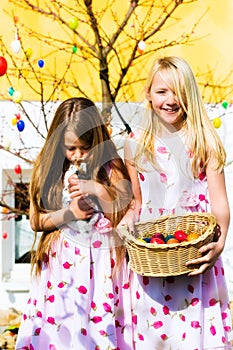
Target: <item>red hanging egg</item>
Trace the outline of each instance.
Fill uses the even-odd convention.
[[[21,174],[22,170],[20,165],[19,164],[15,166],[14,170],[17,175]]]
[[[0,57],[0,76],[2,76],[6,73],[7,69],[7,62],[5,58],[1,56]]]
[[[2,238],[5,239],[9,238],[8,237],[8,233],[7,232],[3,232],[2,234]]]

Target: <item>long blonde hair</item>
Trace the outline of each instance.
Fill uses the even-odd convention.
[[[221,172],[225,164],[226,156],[224,148],[221,141],[208,116],[203,102],[197,82],[190,66],[183,58],[174,56],[169,56],[162,58],[156,59],[148,76],[145,87],[145,93],[148,94],[150,92],[154,76],[158,72],[165,78],[167,83],[176,96],[184,112],[184,127],[186,130],[186,139],[189,147],[193,154],[192,169],[194,177],[197,177],[200,168],[205,168],[212,156],[214,163],[215,170]],[[138,145],[135,160],[138,161],[143,154],[156,166],[156,157],[154,147],[154,141],[159,129],[159,122],[152,108],[151,102],[147,101],[144,117],[142,123],[142,132],[138,141]]]
[[[35,162],[30,183],[30,201],[34,208],[36,222],[39,223],[39,214],[42,212],[58,210],[62,208],[62,195],[64,175],[71,164],[65,156],[63,148],[64,140],[64,135],[66,131],[72,131],[81,141],[90,146],[91,151],[88,154],[87,161],[92,171],[92,178],[96,181],[101,182],[106,188],[112,199],[111,217],[112,227],[115,228],[125,213],[132,199],[132,192],[130,178],[126,168],[122,160],[118,154],[115,145],[111,139],[107,129],[102,120],[97,108],[93,102],[86,98],[71,98],[61,103],[56,111],[47,135],[45,143]],[[35,254],[32,255],[32,266],[36,265],[36,273],[40,274],[44,262],[47,262],[48,253],[54,240],[58,238],[60,234],[59,229],[52,232],[43,232],[41,237]],[[125,253],[125,248],[121,245],[116,247],[117,257],[117,264],[120,264],[122,257]],[[121,191],[111,180],[112,177],[116,182],[116,176],[120,180],[125,179],[124,183],[124,187]],[[113,176],[109,176],[106,165],[111,168]]]

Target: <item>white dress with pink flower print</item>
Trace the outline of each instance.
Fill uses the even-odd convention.
[[[155,349],[160,350],[192,350],[215,349],[232,349],[230,342],[232,330],[232,322],[222,261],[220,257],[214,267],[208,272],[200,276],[190,277],[186,275],[163,278],[157,278],[143,277],[131,271],[131,284],[135,350]],[[195,211],[204,212],[210,211],[207,183],[205,172],[200,172],[199,179],[194,180],[191,170],[191,163],[192,153],[185,147],[183,134],[178,132],[170,136],[162,139],[155,139],[155,150],[157,157],[157,171],[145,158],[141,158],[141,166],[138,172],[142,196],[141,221],[151,220],[163,215],[167,215],[171,213],[178,214]],[[126,158],[133,159],[137,143],[136,134],[132,134],[125,153]]]
[[[67,227],[62,230],[59,239],[53,245],[51,252],[48,257],[49,263],[44,265],[40,278],[33,279],[27,306],[23,316],[17,340],[16,349],[37,350],[132,350],[132,325],[128,270],[126,262],[124,261],[118,274],[112,274],[115,263],[114,237],[111,230],[103,229],[103,219],[100,227],[93,226],[91,232],[74,231],[72,227]]]

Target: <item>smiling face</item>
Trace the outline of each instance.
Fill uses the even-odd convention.
[[[146,95],[147,99],[152,103],[152,107],[160,121],[167,129],[171,130],[175,128],[175,130],[180,130],[183,125],[183,120],[184,112],[175,93],[167,81],[166,77],[166,73],[162,74],[159,70],[154,76],[151,86],[150,91]]]

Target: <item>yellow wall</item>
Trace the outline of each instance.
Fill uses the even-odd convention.
[[[171,27],[172,34],[174,35],[174,28],[181,32],[185,32],[189,31],[191,26],[206,12],[195,30],[195,35],[196,41],[188,45],[169,48],[160,52],[160,54],[171,54],[180,55],[189,61],[196,75],[199,76],[209,71],[209,79],[214,79],[214,83],[231,86],[233,75],[230,74],[233,69],[233,50],[231,45],[233,36],[233,25],[232,21],[233,15],[233,0],[198,0],[192,4],[181,7],[175,14],[175,16],[182,19],[176,27]],[[1,0],[0,19],[1,17],[0,34],[4,38],[4,42],[9,44],[9,50],[11,50],[10,45],[14,38],[15,32],[12,17],[8,16],[14,14],[19,16],[19,21],[25,23],[26,26],[39,29],[47,26],[43,17],[33,16],[32,12],[19,9],[11,4],[8,0]],[[35,58],[45,54],[43,46],[34,45],[29,37],[24,39],[24,43],[33,49],[33,54]],[[5,77],[0,77],[0,99],[4,99],[8,98],[7,93],[10,83],[6,81]],[[134,98],[140,99],[143,84],[137,86],[137,90]],[[24,87],[24,96],[33,99],[33,95],[27,91],[27,87]],[[223,99],[227,96],[221,96],[221,92],[217,91],[216,101]],[[228,87],[227,99],[230,104],[233,99]],[[90,82],[87,78],[84,87],[88,92]],[[48,30],[55,31],[59,30],[55,23]],[[80,64],[80,68],[78,73],[82,79],[83,65]],[[169,35],[169,31],[161,32],[161,38],[165,35]],[[106,0],[93,0],[94,3],[100,3]],[[148,60],[148,67],[150,66],[152,58]],[[121,5],[123,0],[118,0]],[[201,77],[199,81],[205,81]],[[95,89],[99,89],[98,83]],[[111,27],[112,22],[108,23]]]

